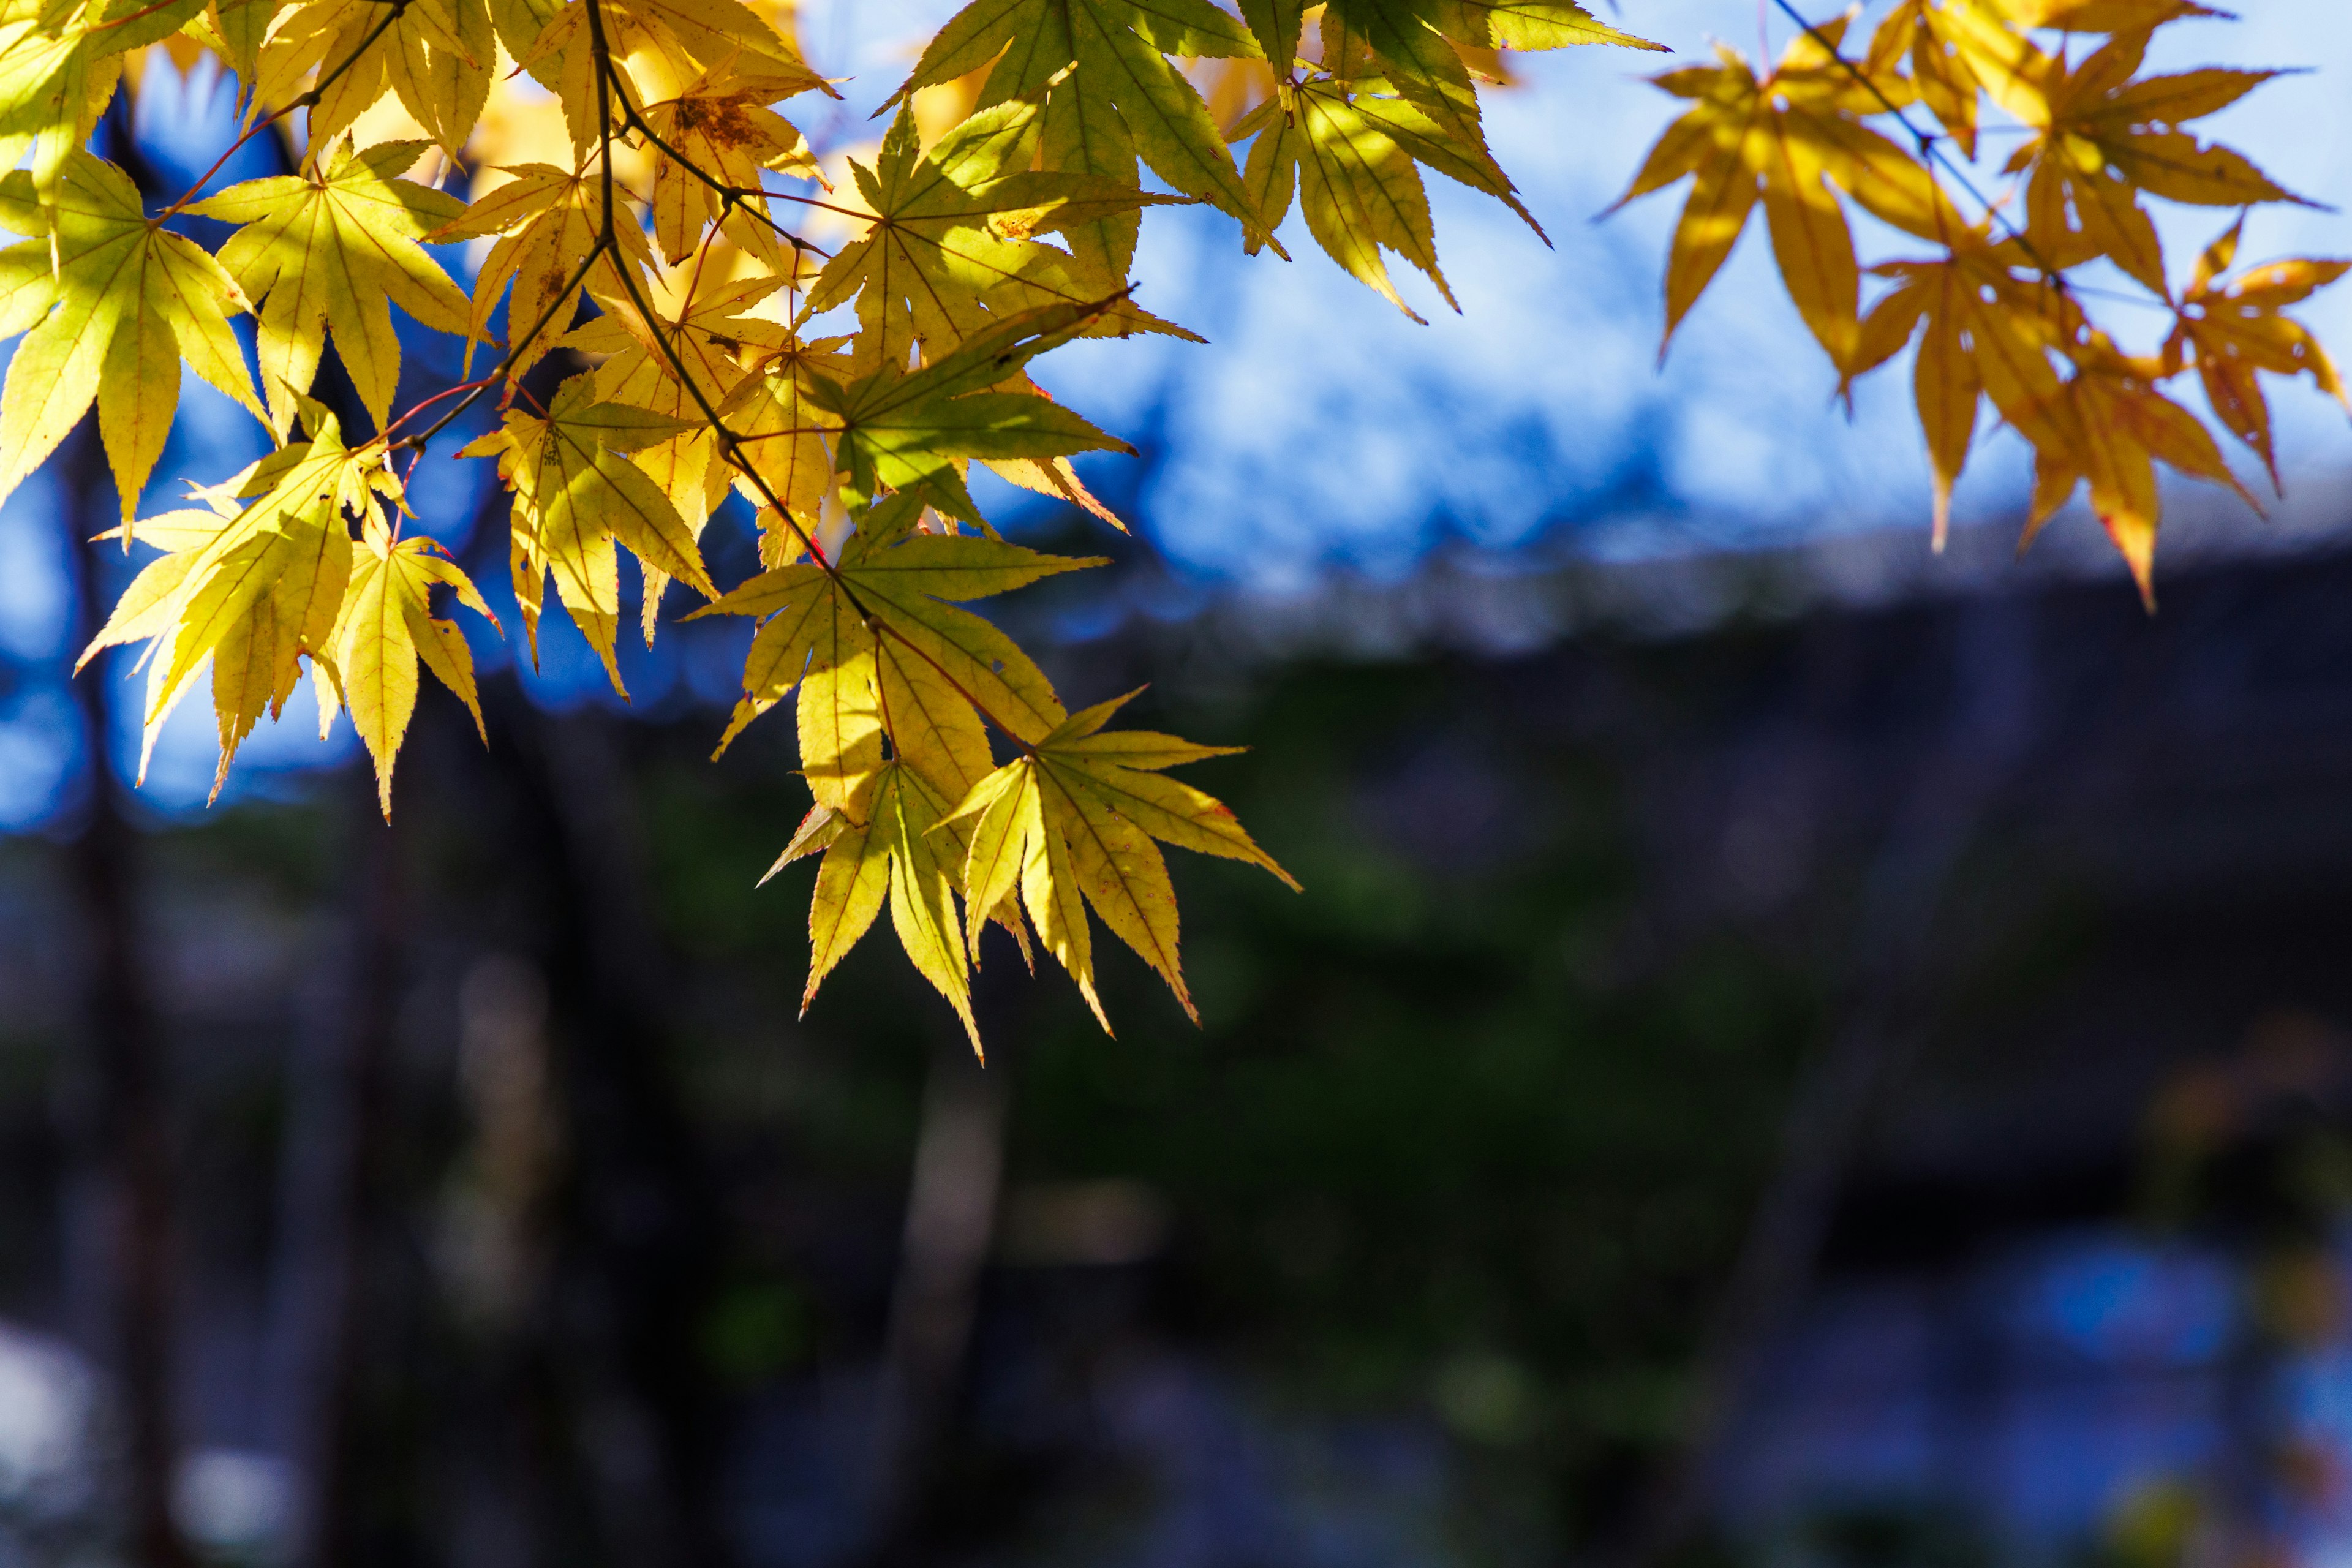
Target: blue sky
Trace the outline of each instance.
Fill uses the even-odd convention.
[[[1855,527],[1926,526],[1930,498],[1924,450],[1909,405],[1907,360],[1863,384],[1852,425],[1830,404],[1834,380],[1773,276],[1759,218],[1659,367],[1660,279],[1681,187],[1593,225],[1680,107],[1642,79],[1657,68],[1706,58],[1716,37],[1753,54],[1759,17],[1753,0],[1625,0],[1614,20],[1675,49],[1674,58],[1596,48],[1522,58],[1526,88],[1488,100],[1492,143],[1555,243],[1549,250],[1499,204],[1432,176],[1440,256],[1464,310],[1456,317],[1408,267],[1391,268],[1429,326],[1417,326],[1324,258],[1294,213],[1283,237],[1296,261],[1241,258],[1235,225],[1199,210],[1150,213],[1137,268],[1144,303],[1208,335],[1209,347],[1155,342],[1079,345],[1055,355],[1043,379],[1117,429],[1133,430],[1164,409],[1171,452],[1144,506],[1152,534],[1180,566],[1261,586],[1297,586],[1335,563],[1382,574],[1405,571],[1442,531],[1502,546],[1557,526],[1581,550],[1605,557],[1754,545]],[[2156,60],[2317,68],[2274,83],[2203,126],[2246,149],[2288,188],[2352,202],[2352,35],[2336,0],[2263,0],[2246,21],[2175,26]],[[822,68],[852,76],[852,100],[875,101],[895,83],[921,37],[954,7],[913,0],[815,0],[804,7],[803,36]],[[2352,458],[2352,426],[2308,387],[2276,398],[2290,470],[2331,471]],[[2352,224],[2338,213],[2275,208],[2253,216],[2242,256],[2352,254]],[[2021,503],[2028,460],[2015,441],[1997,437],[1976,460],[1959,499],[1962,518],[2004,514]],[[2172,209],[2158,221],[2182,266],[2231,216]],[[2352,346],[2352,290],[2305,312],[2329,341]],[[2163,318],[2118,307],[2119,329]],[[1776,52],[1791,30],[1775,11],[1769,26]]]
[[[1447,538],[1505,549],[1534,540],[1605,558],[1775,544],[1842,530],[1927,527],[1929,483],[1901,362],[1862,384],[1852,422],[1830,402],[1834,379],[1782,294],[1760,232],[1750,232],[1659,366],[1659,279],[1681,194],[1672,190],[1595,225],[1677,105],[1641,79],[1662,66],[1704,58],[1716,36],[1752,51],[1759,18],[1754,0],[1626,0],[1621,23],[1672,47],[1674,58],[1592,48],[1524,59],[1525,88],[1489,100],[1490,136],[1555,245],[1549,249],[1498,204],[1432,176],[1441,257],[1464,310],[1456,316],[1410,268],[1391,268],[1428,325],[1416,325],[1325,258],[1294,215],[1283,235],[1295,261],[1241,256],[1234,225],[1199,208],[1149,213],[1137,268],[1145,304],[1207,335],[1206,346],[1151,339],[1072,345],[1046,361],[1043,380],[1118,434],[1160,436],[1164,454],[1135,503],[1146,530],[1177,572],[1204,583],[1297,592],[1333,569],[1395,576]],[[2336,0],[2265,0],[2246,22],[2183,24],[2162,45],[2171,61],[2306,67],[2204,125],[2254,154],[2281,183],[2323,200],[2352,201],[2352,37]],[[844,81],[849,110],[829,128],[837,138],[873,134],[862,117],[902,76],[922,37],[954,8],[930,0],[803,0],[803,37],[814,63]],[[0,511],[0,653],[21,664],[57,658],[67,623],[53,494],[36,478]],[[70,708],[55,680],[34,680],[0,700],[0,826],[37,820],[72,763]],[[191,459],[211,479],[260,449],[251,419],[188,376],[180,426],[153,494]],[[2275,397],[2289,484],[2332,484],[2352,458],[2352,425],[2307,386]],[[305,689],[283,724],[262,727],[241,753],[236,788],[268,787],[274,771],[349,754],[349,726],[321,750]],[[210,716],[191,700],[159,745],[149,798],[171,806],[201,802],[214,766]],[[2250,220],[2244,257],[2352,254],[2352,220],[2333,211],[2271,207]],[[2022,498],[2027,458],[2011,437],[1985,442],[1958,497],[1962,521],[2011,514]],[[715,696],[730,680],[700,647],[663,653],[630,669],[640,705],[690,691]],[[584,643],[560,626],[547,637],[539,689],[555,700],[586,697],[601,681]],[[426,520],[464,518],[488,466],[434,464],[419,488]],[[2228,221],[2229,214],[2167,209],[2158,220],[2179,265]],[[2326,339],[2352,353],[2352,290],[2336,291],[2305,312]],[[1091,471],[1110,490],[1127,459],[1108,458]]]

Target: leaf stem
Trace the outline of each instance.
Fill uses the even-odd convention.
[[[92,36],[141,20],[163,10],[175,4],[177,0],[153,0],[153,3],[124,16],[103,22],[88,29],[88,33]]]
[[[612,253],[621,285],[660,353],[715,436],[720,455],[751,482],[863,622],[877,636],[890,636],[932,668],[989,723],[1005,734],[1026,754],[1034,748],[961,683],[931,655],[870,611],[815,538],[793,517],[765,477],[741,453],[746,438],[730,427],[687,367],[646,298],[633,266],[619,253],[612,156],[615,71],[604,23],[601,0],[585,0],[597,89],[603,202],[599,237],[593,252]],[[623,121],[644,131],[659,149],[715,187],[718,184],[644,127],[622,92]],[[445,424],[465,406],[461,404],[439,423]]]
[[[491,375],[476,381],[462,382],[421,400],[394,419],[381,435],[387,437],[402,425],[435,404],[451,396],[466,394],[485,386],[498,379],[494,371]]]
[[[2034,247],[2026,232],[2007,216],[2001,205],[1986,197],[1955,162],[1940,150],[1939,137],[1916,126],[1876,81],[1858,68],[1820,28],[1796,9],[1791,0],[1774,0],[1776,5],[1855,81],[1865,88],[1911,136],[1923,159],[1940,169],[1995,222],[1999,223],[2048,281],[2063,295],[2072,295],[2074,287],[2062,269],[2053,266]]]
[[[542,333],[566,305],[574,303],[574,296],[598,258],[605,254],[611,244],[610,220],[569,279],[526,334],[513,341],[499,365],[487,376],[470,384],[464,397],[426,429],[402,440],[398,445],[422,452],[427,444],[457,419],[491,387],[509,374],[530,345]],[[435,399],[427,399],[393,423],[394,427]]]
[[[674,163],[722,199],[722,220],[726,211],[740,206],[763,222],[797,250],[830,258],[830,253],[798,236],[775,220],[772,216],[752,205],[752,198],[773,198],[797,202],[824,210],[855,217],[871,216],[791,194],[733,185],[717,179],[655,132],[625,93],[620,98],[623,122],[646,138]]]
[[[157,226],[177,215],[194,201],[228,160],[254,138],[299,109],[315,108],[327,89],[349,70],[402,16],[412,0],[387,0],[389,8],[383,17],[374,24],[351,54],[315,82],[312,87],[243,131],[194,184],[167,208],[150,222]]]

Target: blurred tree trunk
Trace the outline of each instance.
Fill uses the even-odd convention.
[[[876,1396],[869,1494],[867,1561],[877,1568],[922,1559],[956,1409],[965,1388],[971,1346],[1002,1193],[1011,1038],[1018,1009],[1009,945],[1001,942],[996,963],[975,975],[973,1004],[986,1038],[997,1050],[993,1068],[977,1061],[961,1030],[943,1024],[932,1051],[911,1169],[902,1240]]]
[[[718,1194],[664,1062],[662,946],[648,912],[632,786],[608,717],[593,710],[554,716],[530,702],[511,675],[485,682],[494,768],[509,795],[502,848],[535,894],[532,923],[550,1001],[551,1079],[564,1116],[569,1167],[552,1203],[558,1251],[553,1294],[561,1310],[551,1328],[574,1406],[575,1436],[591,1478],[603,1558],[638,1568],[706,1568],[732,1559],[720,1512],[727,1415],[701,1358],[702,1331],[724,1262],[725,1230]]]
[[[458,1087],[470,1128],[462,1183],[444,1198],[446,1223],[457,1226],[458,1267],[448,1272],[459,1317],[474,1350],[473,1367],[453,1411],[457,1463],[462,1466],[459,1531],[478,1546],[462,1562],[516,1568],[580,1560],[591,1551],[568,1540],[585,1513],[565,1489],[585,1492],[563,1444],[550,1439],[560,1425],[562,1362],[550,1340],[548,1205],[562,1158],[558,1111],[549,1092],[548,989],[536,965],[508,952],[476,959],[459,988]],[[470,725],[456,742],[472,749]]]
[[[876,1403],[871,1513],[877,1542],[877,1561],[888,1562],[904,1552],[921,1526],[940,1443],[961,1384],[999,1194],[1003,1156],[1004,1106],[996,1076],[982,1069],[960,1038],[938,1050],[929,1073]]]
[[[360,1457],[364,1448],[362,1381],[370,1343],[368,1265],[383,1203],[389,1058],[396,1010],[403,918],[396,833],[378,817],[373,777],[363,763],[337,780],[352,817],[345,863],[355,868],[343,956],[294,1072],[295,1115],[285,1154],[278,1292],[273,1336],[278,1342],[286,1443],[300,1489],[289,1558],[304,1568],[323,1568],[362,1561]]]
[[[150,961],[142,946],[135,868],[137,839],[110,755],[113,721],[111,660],[103,660],[71,684],[80,714],[86,784],[81,821],[69,845],[68,859],[86,929],[87,1023],[99,1079],[96,1163],[102,1173],[110,1327],[129,1451],[130,1530],[136,1559],[145,1568],[180,1568],[191,1560],[172,1513],[177,1446],[174,1422],[172,1163],[165,1099],[166,1063],[149,991]],[[87,419],[68,437],[56,470],[74,579],[76,653],[105,621],[100,549],[89,537],[114,524],[95,422]]]

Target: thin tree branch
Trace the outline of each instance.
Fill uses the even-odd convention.
[[[226,162],[256,136],[271,128],[297,110],[315,107],[330,86],[349,71],[402,16],[412,0],[387,0],[389,8],[385,16],[373,25],[351,54],[315,82],[311,88],[245,130],[184,195],[150,222],[157,226],[178,214],[194,201]]]
[[[526,334],[512,342],[504,357],[489,374],[475,384],[466,396],[425,430],[392,445],[387,450],[408,448],[422,454],[430,441],[457,419],[493,385],[507,376],[526,351],[567,304],[576,304],[574,298],[597,259],[613,247],[613,229],[608,216],[604,227],[567,282]],[[395,419],[387,433],[434,400],[429,398]]]
[[[2073,294],[2074,287],[2062,271],[2040,254],[2024,230],[1978,189],[1965,172],[1939,148],[1940,137],[1916,126],[1876,81],[1857,67],[1815,24],[1806,19],[1790,0],[1774,0],[1779,8],[1854,80],[1867,89],[1912,137],[1923,158],[1940,169],[1994,221],[1999,223],[2048,281],[2063,294]]]

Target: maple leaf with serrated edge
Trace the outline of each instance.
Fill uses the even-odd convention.
[[[305,92],[305,82],[320,82],[308,129],[313,149],[329,147],[391,88],[408,112],[446,147],[461,146],[487,101],[496,42],[486,0],[404,0],[386,26],[383,0],[311,0],[286,7],[258,48],[251,93],[257,104],[274,107],[290,104]]]
[[[425,325],[451,333],[467,332],[469,310],[466,296],[416,241],[462,215],[463,203],[399,175],[426,152],[425,142],[391,142],[355,152],[347,140],[321,171],[246,182],[190,207],[193,214],[243,225],[220,249],[220,262],[258,304],[258,352],[275,426],[282,437],[294,415],[290,393],[309,391],[331,331],[340,360],[379,430],[385,426],[399,378],[401,353],[389,307],[394,303]]]
[[[1031,237],[1063,226],[1170,200],[1098,176],[1033,171],[1041,106],[1024,99],[975,113],[925,152],[919,148],[912,111],[902,110],[887,134],[874,169],[850,164],[859,189],[876,216],[869,233],[839,250],[812,286],[804,314],[812,316],[856,300],[859,330],[856,357],[861,374],[888,364],[905,365],[917,348],[936,358],[1005,315],[1057,304],[1085,304],[1098,298],[1066,253]],[[1088,323],[1091,335],[1122,335],[1141,330],[1198,339],[1121,300]]]
[[[1604,45],[1663,52],[1667,47],[1603,24],[1584,6],[1567,0],[1434,0],[1425,14],[1430,24],[1447,37],[1470,47],[1522,52],[1533,52],[1576,47]]]
[[[214,660],[214,690],[223,752],[215,794],[240,742],[265,710],[275,715],[291,693],[301,655],[328,667],[321,695],[332,690],[332,633],[352,557],[346,513],[374,521],[383,498],[398,496],[398,481],[384,466],[381,443],[349,449],[333,416],[304,397],[299,410],[313,438],[283,446],[238,476],[215,512],[178,511],[161,521],[153,542],[168,552],[144,570],[80,658],[84,664],[100,648],[139,639],[150,642],[142,659],[149,671],[141,775],[163,724],[205,661]],[[331,701],[321,701],[322,721],[335,710]]]
[[[2330,356],[2309,329],[2282,312],[2352,269],[2352,260],[2291,259],[2256,268],[2225,283],[2221,279],[2233,263],[2243,225],[2243,216],[2203,252],[2190,283],[2182,295],[2174,330],[2163,348],[2163,366],[2168,373],[2193,364],[2216,417],[2262,458],[2276,492],[2281,489],[2268,404],[2258,376],[2309,374],[2315,385],[2352,413],[2352,399]]]
[[[839,96],[762,17],[736,0],[604,0],[601,8],[606,39],[614,55],[632,62],[610,82],[618,96],[642,111],[647,100],[672,100],[709,69],[730,65],[743,75],[773,83],[778,99],[814,89]],[[557,95],[577,154],[584,156],[600,139],[599,109],[592,33],[584,5],[551,5],[548,0],[501,0],[494,14],[499,32],[522,68]]]
[[[1378,77],[1393,85],[1394,91],[1422,111],[1463,156],[1481,165],[1494,165],[1486,140],[1481,110],[1468,63],[1434,25],[1434,6],[1423,0],[1331,0],[1319,21],[1325,69],[1344,86],[1362,78]]]
[[[835,459],[852,490],[869,497],[884,489],[920,489],[943,513],[977,525],[983,521],[958,471],[956,458],[1049,459],[1088,450],[1135,451],[1074,412],[1035,393],[982,390],[1043,347],[1083,331],[1103,310],[1097,308],[1051,307],[1013,319],[969,340],[961,351],[908,374],[888,366],[845,386],[819,377],[807,384],[807,396],[835,423]],[[1039,334],[1040,317],[1057,324]]]
[[[2077,372],[2065,382],[2061,401],[2043,414],[2042,438],[2035,439],[2035,489],[2023,543],[2030,543],[2043,523],[2086,482],[2092,510],[2131,570],[2147,607],[2154,609],[2153,556],[2162,510],[2153,465],[2159,460],[2184,475],[2225,486],[2259,512],[2259,503],[2231,474],[2210,432],[2196,418],[2157,389],[2162,363],[2123,355],[2095,332],[2088,342],[2067,344]]]
[[[1371,90],[1372,99],[1355,99],[1355,106],[1415,160],[1508,204],[1539,235],[1544,231],[1522,205],[1488,146],[1468,53],[1606,44],[1660,50],[1664,47],[1601,24],[1586,10],[1564,0],[1331,0],[1322,14],[1322,67],[1349,95]],[[1286,0],[1269,0],[1244,11],[1270,57],[1290,57],[1299,32]],[[1340,143],[1363,143],[1340,114],[1339,124],[1309,124],[1305,141],[1345,163]],[[1356,265],[1360,251],[1350,246],[1350,258],[1330,251],[1348,270],[1381,288]],[[1364,163],[1380,163],[1377,146],[1364,146]],[[1402,105],[1376,108],[1391,93]],[[1402,189],[1391,173],[1378,184]],[[1310,226],[1316,205],[1306,201]]]
[[[1770,74],[1759,79],[1738,53],[1718,46],[1719,66],[1680,69],[1652,79],[1670,93],[1696,100],[1695,107],[1665,132],[1614,208],[1690,175],[1693,184],[1675,231],[1665,278],[1666,323],[1660,353],[1725,260],[1759,200],[1785,286],[1811,331],[1842,368],[1856,351],[1859,270],[1841,190],[1879,219],[1916,237],[1950,242],[1969,229],[1921,162],[1859,121],[1883,106],[1869,86],[1810,35],[1800,35]],[[1843,19],[1820,29],[1832,49],[1843,38]]]
[[[192,241],[149,223],[135,185],[115,166],[79,150],[64,162],[56,195],[54,238],[34,237],[0,253],[0,338],[23,333],[0,395],[0,498],[5,498],[45,460],[93,402],[125,520],[133,517],[142,489],[163,448],[177,407],[183,361],[211,384],[260,415],[228,315],[247,304],[230,274]],[[27,172],[18,171],[0,181],[0,226],[39,237],[46,226]]]
[[[1044,555],[998,540],[908,533],[922,510],[919,497],[898,495],[866,511],[833,573],[812,562],[770,570],[700,612],[764,616],[747,665],[746,694],[721,744],[798,685],[802,771],[817,802],[809,821],[776,865],[824,849],[811,915],[812,964],[804,1008],[825,975],[871,924],[887,891],[900,939],[919,969],[971,1024],[965,960],[952,892],[969,827],[940,824],[947,804],[964,797],[992,767],[980,708],[1016,737],[1046,733],[1066,716],[1045,678],[1000,631],[950,604],[1011,590],[1054,573],[1102,563]],[[1017,909],[992,913],[1026,945]]]
[[[738,460],[751,468],[786,510],[783,516],[763,506],[759,518],[761,566],[774,567],[799,557],[822,523],[823,504],[834,489],[835,468],[824,410],[811,398],[810,388],[820,381],[836,384],[849,379],[855,368],[848,355],[839,352],[849,338],[835,337],[803,341],[796,338],[762,360],[758,374],[742,379],[720,413],[741,439]],[[748,476],[736,476],[736,489],[756,503],[763,499]]]
[[[701,72],[675,97],[647,105],[645,115],[656,137],[688,158],[706,178],[699,178],[667,153],[657,153],[652,204],[654,233],[667,259],[674,266],[692,253],[709,223],[721,221],[726,237],[774,269],[787,265],[774,229],[759,218],[770,210],[764,196],[747,197],[748,207],[726,207],[706,179],[740,190],[759,191],[766,169],[817,177],[817,166],[800,131],[764,105],[788,94],[790,82],[745,75],[730,61]]]
[[[1103,725],[1134,693],[1076,713],[976,785],[956,805],[947,820],[973,823],[962,874],[966,910],[974,926],[1017,895],[1045,945],[1070,973],[1107,1033],[1111,1028],[1096,990],[1087,906],[1161,975],[1189,1016],[1199,1017],[1183,981],[1178,952],[1179,921],[1172,887],[1154,840],[1261,867],[1295,889],[1299,885],[1255,843],[1228,808],[1193,787],[1162,775],[1165,768],[1234,752],[1150,731],[1106,731]]]
[[[1045,458],[1006,458],[979,459],[984,467],[1006,481],[1034,493],[1066,501],[1122,533],[1131,531],[1121,518],[1085,485],[1067,458],[1059,457]],[[1028,390],[1038,395],[1045,395],[1033,384]]]
[[[203,8],[199,0],[9,0],[0,6],[0,169],[25,165],[45,220],[40,232],[47,233],[64,165],[76,150],[86,146],[122,74],[124,56],[174,34]]]
[[[2186,204],[2231,206],[2278,202],[2311,205],[2273,183],[2242,154],[2223,146],[2204,144],[2178,126],[2223,109],[2278,73],[2216,68],[2137,79],[2152,31],[2144,26],[2118,34],[2069,71],[2054,58],[2033,91],[2020,93],[2013,110],[2036,132],[2011,156],[2007,173],[2030,172],[2026,202],[2028,236],[2038,251],[2057,267],[2104,255],[2151,292],[2170,298],[2160,242],[2138,198],[2143,193]]]
[[[596,401],[594,374],[583,372],[561,384],[542,417],[509,408],[500,427],[462,448],[461,457],[497,456],[500,478],[514,494],[510,522],[515,590],[534,657],[542,584],[551,573],[562,604],[597,652],[616,691],[626,695],[616,663],[619,593],[616,544],[642,562],[713,598],[718,595],[701,559],[696,538],[667,497],[625,453],[677,435],[682,421],[626,405]]]
[[[1934,547],[1940,553],[1948,538],[1952,490],[1969,454],[1980,397],[1989,394],[2002,419],[2038,446],[2064,440],[2050,413],[2063,398],[2052,356],[2080,322],[2079,313],[2046,279],[2020,279],[2015,270],[2027,258],[2014,243],[1994,247],[1979,228],[1957,239],[1948,260],[1884,262],[1871,270],[1895,282],[1861,323],[1858,350],[1845,373],[1847,382],[1893,357],[1925,323],[1914,368],[1915,400],[1935,477]]]
[[[1256,56],[1259,47],[1245,25],[1202,0],[976,0],[940,28],[891,101],[995,62],[979,97],[982,109],[1024,98],[1050,96],[1045,169],[1105,177],[1133,188],[1138,157],[1174,190],[1215,205],[1241,222],[1254,247],[1265,242],[1270,227],[1253,202],[1199,92],[1164,57],[1226,58]],[[1122,214],[1097,218],[1088,238],[1097,289],[1123,280],[1134,241],[1131,216]]]
[[[1334,260],[1417,321],[1423,321],[1396,291],[1380,253],[1383,247],[1402,257],[1430,278],[1451,307],[1460,310],[1437,264],[1433,222],[1418,168],[1393,134],[1329,81],[1297,87],[1279,83],[1276,97],[1237,128],[1237,135],[1255,135],[1244,177],[1271,224],[1278,224],[1297,196],[1311,234]]]
[[[508,296],[509,379],[518,381],[563,334],[583,288],[609,300],[627,297],[611,256],[595,254],[602,229],[602,174],[583,168],[569,174],[545,163],[528,163],[500,171],[515,176],[425,237],[433,241],[457,241],[499,235],[477,275],[470,309],[466,374],[470,374],[473,342],[488,338],[488,324],[502,296]],[[614,237],[628,264],[653,268],[652,247],[635,220],[614,224]],[[515,347],[518,339],[540,327],[528,342]]]
[[[1000,629],[953,604],[1011,591],[1051,574],[1108,563],[1104,559],[1049,555],[994,539],[909,533],[924,509],[921,496],[902,492],[865,510],[831,571],[814,562],[795,563],[764,572],[694,613],[762,616],[745,665],[744,692],[719,747],[721,752],[750,722],[802,685],[803,765],[821,803],[842,809],[854,804],[870,769],[856,748],[879,733],[881,717],[871,654],[877,637],[895,640],[1018,741],[1033,740],[1058,725],[1066,714],[1044,674]],[[824,683],[812,697],[803,675]]]
[[[745,363],[787,353],[795,339],[789,329],[772,321],[743,315],[785,284],[782,279],[757,276],[698,289],[695,268],[646,280],[655,317],[647,320],[626,294],[614,298],[591,282],[601,313],[556,342],[601,358],[594,383],[597,400],[639,408],[677,421],[677,433],[633,451],[632,459],[667,495],[698,543],[712,510],[725,496],[730,478],[755,505],[761,500],[756,487],[720,455],[718,431],[703,418],[702,408],[714,405],[729,419],[734,395],[751,379]],[[646,579],[641,600],[641,631],[647,647],[653,647],[666,573],[641,558]],[[666,312],[664,301],[688,295],[673,314]],[[740,436],[751,433],[749,424],[730,424]],[[681,363],[691,380],[691,388],[677,375]]]
[[[802,1005],[803,1016],[824,977],[868,931],[887,900],[895,931],[918,972],[948,999],[963,1023],[976,1053],[985,1055],[971,1005],[969,969],[956,894],[955,838],[936,834],[948,805],[919,773],[896,759],[877,767],[868,811],[862,821],[838,816],[819,867],[810,915],[811,970]]]
[[[457,623],[432,616],[429,594],[435,584],[449,586],[459,603],[497,625],[496,619],[468,577],[429,540],[421,536],[394,541],[381,524],[372,523],[352,556],[350,581],[332,635],[342,696],[376,769],[380,808],[390,820],[394,764],[417,699],[419,660],[464,702],[487,743],[468,645]]]

